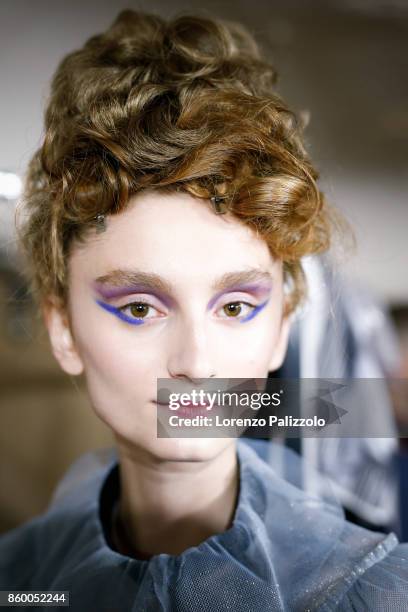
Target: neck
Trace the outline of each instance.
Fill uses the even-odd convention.
[[[206,461],[164,461],[130,447],[122,440],[117,440],[120,465],[120,478],[121,492],[118,509],[118,515],[122,528],[122,532],[126,534],[126,545],[144,557],[163,553],[178,555],[188,548],[196,546],[214,534],[222,532],[229,528],[232,522],[237,501],[239,484],[239,473],[235,442],[231,443],[216,456]]]

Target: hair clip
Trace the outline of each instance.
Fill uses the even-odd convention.
[[[103,214],[97,214],[93,219],[96,223],[96,228],[97,232],[102,232],[106,230],[106,224],[105,215]]]
[[[227,211],[225,199],[227,198],[220,196],[217,195],[210,198],[214,208],[216,214],[225,214]]]

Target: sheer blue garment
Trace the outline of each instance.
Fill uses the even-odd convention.
[[[206,611],[263,612],[276,611],[303,612],[315,610],[330,612],[335,610],[384,612],[408,610],[408,545],[399,544],[395,535],[368,531],[345,521],[340,507],[315,498],[278,476],[265,459],[266,442],[253,445],[241,439],[237,445],[240,474],[240,487],[237,507],[231,528],[178,555],[159,554],[148,560],[134,559],[112,550],[105,535],[100,505],[104,488],[118,465],[114,450],[104,457],[93,454],[78,461],[63,480],[48,511],[44,514],[0,538],[0,590],[70,590],[71,610],[77,612],[155,612],[160,611],[201,612]]]

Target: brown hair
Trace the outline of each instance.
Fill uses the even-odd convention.
[[[143,189],[184,190],[197,197],[223,196],[232,215],[255,229],[267,241],[272,254],[283,261],[286,280],[292,281],[291,308],[297,304],[303,293],[301,256],[325,250],[329,244],[333,216],[316,184],[317,173],[309,160],[301,141],[301,127],[296,117],[275,92],[276,73],[272,65],[261,56],[257,45],[249,33],[238,24],[191,16],[181,16],[169,21],[153,15],[128,10],[121,13],[107,31],[88,40],[82,49],[72,52],[62,60],[53,78],[50,97],[45,116],[45,136],[42,146],[33,157],[28,170],[23,208],[26,214],[19,230],[34,293],[40,302],[52,294],[65,306],[67,297],[67,260],[73,240],[82,240],[97,214],[118,212],[125,208],[130,197]]]

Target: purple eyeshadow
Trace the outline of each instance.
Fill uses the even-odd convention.
[[[94,288],[101,297],[107,300],[122,297],[139,293],[147,293],[154,296],[169,308],[172,306],[172,299],[165,295],[144,285],[136,285],[117,287],[108,286],[98,283],[94,283]],[[242,292],[251,293],[258,298],[266,294],[270,294],[271,288],[269,285],[259,284],[240,284],[219,292],[211,299],[206,310],[210,310],[214,306],[221,296],[227,293]],[[96,303],[105,310],[115,315],[121,320],[127,323],[135,325],[140,325],[144,323],[143,319],[132,318],[128,317],[122,310],[101,300],[95,299]],[[244,319],[240,319],[241,324],[251,320],[267,305],[269,298],[254,308]]]
[[[221,296],[227,293],[242,292],[251,293],[258,297],[268,294],[271,290],[271,286],[262,284],[244,284],[240,285],[237,285],[222,291],[218,292],[210,301],[206,310],[210,310],[216,303]]]
[[[135,285],[118,287],[106,286],[98,283],[94,283],[94,288],[101,297],[106,300],[110,299],[123,297],[139,293],[149,294],[152,295],[161,301],[166,307],[170,307],[172,303],[171,299],[155,289],[154,292],[151,288],[144,285]]]

